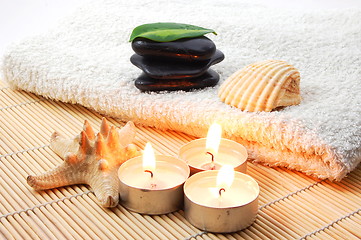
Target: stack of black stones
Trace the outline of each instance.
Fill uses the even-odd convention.
[[[219,80],[219,74],[209,67],[224,60],[224,55],[221,51],[217,50],[213,41],[203,35],[202,37],[184,38],[169,42],[158,42],[143,38],[137,38],[132,41],[132,47],[136,54],[132,55],[130,61],[144,72],[135,80],[135,86],[142,91],[168,91],[183,90],[188,91],[194,89],[198,89],[213,86],[217,84]]]

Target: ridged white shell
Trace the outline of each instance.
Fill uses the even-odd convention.
[[[275,108],[281,106],[286,106],[299,104],[301,100],[300,91],[300,72],[293,66],[284,61],[274,60],[267,60],[265,61],[257,62],[249,65],[231,75],[221,86],[219,90],[218,95],[222,101],[241,110],[254,112],[259,111],[270,111]]]

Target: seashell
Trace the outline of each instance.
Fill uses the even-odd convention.
[[[100,203],[104,207],[115,207],[119,201],[119,187],[118,168],[122,163],[131,158],[140,155],[140,151],[132,143],[135,137],[136,131],[135,125],[129,121],[123,128],[119,129],[113,126],[109,127],[105,118],[103,118],[100,130],[100,132],[95,135],[93,130],[87,121],[85,121],[83,131],[78,135],[72,139],[67,139],[55,132],[51,138],[51,147],[60,157],[64,159],[64,162],[52,170],[37,176],[28,176],[27,180],[28,184],[36,190],[42,190],[75,184],[86,184],[90,185]]]
[[[300,91],[300,72],[293,66],[284,61],[274,60],[267,60],[265,61],[257,62],[249,65],[231,75],[220,87],[218,94],[219,98],[225,103],[245,111],[255,112],[258,111],[270,111],[277,107],[295,105],[299,104],[301,100]]]

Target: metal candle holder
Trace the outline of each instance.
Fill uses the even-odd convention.
[[[173,176],[176,174],[180,175],[181,179],[172,185],[159,189],[153,189],[146,187],[132,186],[132,183],[128,180],[137,178],[134,170],[136,170],[142,168],[142,158],[141,156],[133,158],[122,164],[118,171],[118,173],[120,180],[120,203],[126,208],[132,211],[139,213],[151,215],[156,215],[169,213],[183,208],[183,184],[189,176],[190,170],[187,164],[183,161],[171,156],[156,155],[156,160],[157,168],[166,169],[162,171],[169,171],[169,176]],[[168,184],[170,184],[170,179],[162,179]],[[158,174],[156,169],[154,175]]]
[[[184,207],[185,217],[191,224],[200,229],[205,231],[223,233],[233,232],[241,230],[251,225],[255,220],[258,210],[259,187],[257,182],[250,176],[239,172],[235,172],[235,180],[237,187],[250,187],[251,189],[249,196],[249,200],[236,202],[230,206],[215,206],[212,204],[208,204],[203,201],[211,196],[206,196],[199,191],[191,191],[192,187],[197,187],[197,185],[204,188],[207,183],[211,185],[215,184],[218,171],[204,171],[193,175],[187,180],[184,186]],[[224,189],[220,189],[219,194],[221,195]],[[196,195],[199,194],[198,198],[197,200]]]
[[[246,173],[247,169],[247,160],[248,154],[246,148],[242,145],[234,141],[228,139],[222,138],[219,145],[218,156],[213,159],[215,164],[221,165],[225,164],[233,166],[235,170],[241,172]],[[206,151],[206,138],[201,138],[189,142],[184,145],[180,148],[179,154],[179,158],[185,161],[189,165],[191,173],[192,174],[206,170],[211,170],[201,166],[209,165],[212,161],[213,156]],[[219,166],[218,168],[213,170],[219,170]]]

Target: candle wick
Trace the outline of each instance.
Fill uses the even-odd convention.
[[[211,159],[210,170],[215,170],[214,157],[214,156],[211,152],[207,152],[205,153],[211,155]]]
[[[211,155],[211,160],[213,164],[214,161],[214,156],[211,152],[207,152],[205,153]]]
[[[222,192],[223,192],[227,191],[223,188],[222,187],[219,191],[219,195],[221,198]]]
[[[144,170],[144,172],[146,172],[150,173],[152,179],[153,177],[153,172],[150,170]]]

